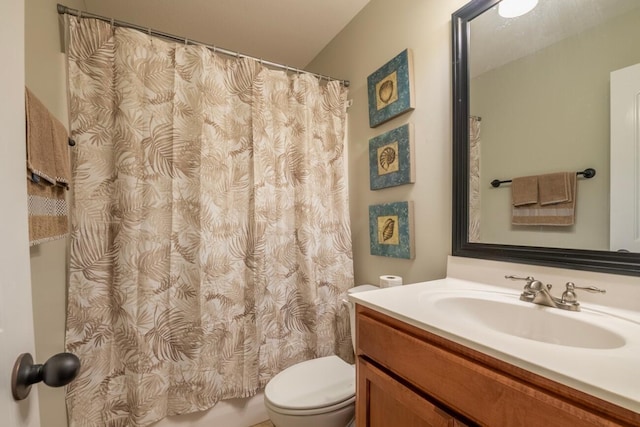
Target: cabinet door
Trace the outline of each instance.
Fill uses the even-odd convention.
[[[447,413],[435,406],[431,402],[363,359],[358,358],[357,365],[357,379],[358,383],[356,405],[356,415],[357,427],[446,427],[463,426],[465,425]]]

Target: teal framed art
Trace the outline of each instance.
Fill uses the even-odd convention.
[[[372,255],[409,259],[414,259],[413,228],[413,202],[409,201],[403,201],[369,206],[370,251]]]
[[[373,128],[393,118],[414,108],[413,81],[413,65],[412,52],[409,48],[405,50],[367,77],[367,81],[369,116],[369,125]]]
[[[406,184],[415,183],[415,164],[413,152],[414,143],[413,140],[413,125],[409,124],[401,126],[373,138],[369,140],[369,159],[370,181],[370,189],[374,190]]]

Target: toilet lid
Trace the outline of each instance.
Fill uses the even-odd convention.
[[[330,406],[353,397],[355,393],[355,367],[345,362],[337,356],[328,356],[299,363],[288,368],[278,374],[269,381],[265,389],[265,397],[274,405],[282,408],[293,409],[310,409]]]

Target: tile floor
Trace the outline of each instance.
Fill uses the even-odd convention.
[[[274,427],[274,425],[269,421],[265,421],[250,427]]]

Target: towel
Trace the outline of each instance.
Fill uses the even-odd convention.
[[[572,226],[575,222],[575,212],[577,191],[576,180],[576,173],[566,172],[566,178],[568,183],[567,188],[567,201],[549,204],[543,206],[540,202],[533,204],[521,206],[512,206],[512,225],[535,225],[558,226]]]
[[[63,124],[52,115],[42,103],[27,87],[26,89],[25,106],[26,112],[27,160],[27,166],[30,172],[36,175],[33,179],[36,183],[39,179],[43,179],[52,185],[58,185],[68,188],[70,180],[70,166],[68,148],[68,134]]]
[[[513,206],[520,206],[538,203],[538,176],[528,176],[526,177],[519,177],[512,180],[511,190],[512,192],[512,202]]]
[[[575,175],[575,173],[567,172],[551,173],[538,176],[538,188],[541,206],[570,201],[570,192],[569,185],[570,175]]]
[[[25,99],[26,124],[28,213],[29,217],[29,240],[31,246],[48,241],[65,237],[68,232],[68,210],[65,191],[69,188],[70,176],[70,168],[68,148],[68,134],[65,128],[27,88]]]
[[[68,233],[68,210],[65,191],[64,187],[32,182],[31,178],[27,180],[28,206],[29,240],[31,246],[66,237]]]

